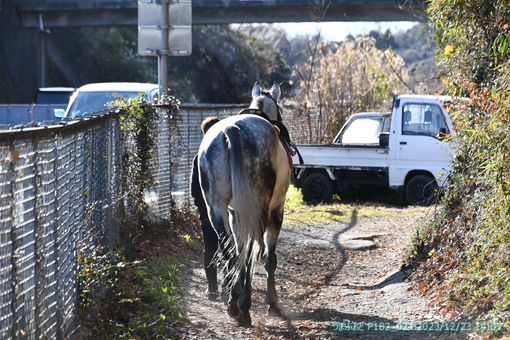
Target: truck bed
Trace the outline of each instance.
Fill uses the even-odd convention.
[[[304,161],[303,167],[318,166],[322,167],[354,169],[375,168],[386,168],[389,166],[388,151],[388,147],[360,145],[360,146],[349,146],[337,144],[311,145],[309,144],[296,145]],[[296,154],[293,158],[295,167],[300,167],[298,158]]]

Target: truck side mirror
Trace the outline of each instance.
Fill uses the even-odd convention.
[[[54,117],[60,119],[64,118],[65,114],[65,110],[63,109],[54,109]]]
[[[437,136],[438,139],[441,140],[445,139],[449,134],[448,130],[445,128],[440,128],[439,132]]]

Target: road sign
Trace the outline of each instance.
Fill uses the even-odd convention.
[[[138,51],[141,56],[154,56],[164,54],[171,56],[186,56],[191,54],[192,48],[192,35],[191,31],[192,17],[192,0],[138,0]],[[163,16],[162,9],[166,7],[161,4],[166,1],[169,12],[164,20]],[[167,35],[168,46],[166,51],[162,40],[164,35]]]

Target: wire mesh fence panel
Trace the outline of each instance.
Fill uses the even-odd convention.
[[[118,119],[109,119],[108,123],[106,153],[107,159],[106,170],[107,180],[106,182],[108,187],[106,193],[106,210],[107,214],[106,219],[106,224],[108,232],[108,237],[109,244],[110,248],[114,243],[119,241],[120,228],[123,221],[123,217],[121,206],[121,184],[120,182],[122,166],[122,153],[121,149],[122,145],[121,140],[120,124]]]
[[[35,317],[35,287],[36,283],[35,270],[36,259],[35,254],[36,229],[35,220],[35,148],[29,139],[17,140],[14,144],[14,153],[12,169],[14,174],[12,187],[14,199],[13,210],[13,240],[14,250],[13,254],[14,270],[16,272],[14,296],[15,301],[14,314],[15,322],[18,333],[29,339],[35,339],[35,325],[32,321]]]
[[[137,149],[131,144],[135,140],[122,138],[119,115],[112,114],[86,121],[52,128],[34,128],[28,131],[0,131],[0,339],[65,339],[71,337],[79,325],[77,278],[80,273],[80,258],[97,255],[112,248],[119,236],[129,198],[123,196],[121,174],[124,170],[123,157],[125,148]],[[221,119],[238,113],[246,105],[188,105],[181,108],[177,124],[174,128],[166,112],[161,113],[158,121],[157,158],[153,160],[154,187],[147,190],[145,199],[152,203],[154,216],[164,219],[171,218],[171,211],[175,203],[186,205],[190,203],[189,185],[192,161],[198,150],[202,136],[200,125],[206,117],[215,116]]]
[[[38,224],[37,223],[36,272],[38,289],[36,291],[36,307],[37,339],[56,339],[58,332],[58,307],[57,294],[58,290],[57,283],[57,273],[59,269],[57,264],[56,241],[56,226],[55,221],[57,217],[56,212],[56,180],[55,167],[56,155],[55,140],[52,135],[50,138],[45,138],[39,141],[37,145],[36,174],[36,213]]]
[[[0,286],[0,339],[22,338],[27,339],[63,339],[69,336],[78,326],[76,280],[78,268],[78,255],[94,252],[100,246],[113,244],[111,230],[118,231],[119,227],[112,227],[109,221],[114,200],[118,200],[119,190],[107,191],[119,184],[118,174],[110,174],[112,168],[119,172],[120,165],[112,166],[112,162],[120,162],[120,153],[111,136],[119,136],[119,131],[109,131],[118,128],[117,118],[95,123],[80,128],[64,128],[54,133],[43,130],[29,132],[29,137],[23,139],[24,133],[1,134],[0,149]]]
[[[2,339],[12,339],[14,336],[14,312],[13,314],[14,301],[13,288],[14,290],[13,259],[13,240],[12,229],[13,225],[12,212],[12,207],[14,200],[11,188],[11,179],[13,174],[10,170],[11,161],[13,157],[13,152],[10,141],[2,141],[0,144],[0,242],[0,332]]]
[[[185,105],[180,108],[178,120],[177,118],[178,133],[172,136],[172,140],[174,147],[172,154],[172,165],[171,169],[172,175],[172,190],[174,199],[177,204],[187,205],[191,202],[190,189],[190,179],[193,159],[197,153],[202,139],[201,124],[204,119],[208,117],[216,117],[221,119],[238,114],[239,111],[248,105]]]
[[[317,126],[324,123],[324,116],[311,113],[308,115],[303,112],[301,112],[291,105],[282,106],[283,113],[282,116],[282,122],[287,128],[292,141],[297,144],[309,144],[314,142],[314,134],[317,130]]]
[[[163,108],[159,108],[158,113],[157,148],[157,159],[152,166],[155,166],[154,177],[155,185],[154,190],[147,191],[144,198],[151,210],[149,212],[152,218],[170,218],[172,203],[171,184],[172,180],[171,175],[171,155],[172,151],[171,144],[171,122],[168,116],[168,110]]]
[[[58,312],[59,334],[64,335],[68,334],[72,331],[76,310],[76,286],[75,282],[77,267],[76,253],[81,251],[77,243],[85,216],[83,202],[85,192],[81,190],[84,171],[84,156],[85,135],[84,131],[74,131],[73,133],[67,132],[60,135],[57,141],[57,162],[56,166],[57,180],[57,213],[56,250],[58,261],[58,271],[56,279],[56,284],[58,288],[58,295],[57,300]]]
[[[108,166],[107,143],[108,134],[106,125],[95,126],[87,131],[86,152],[85,180],[84,185],[86,204],[86,213],[87,229],[83,229],[85,232],[84,237],[92,248],[103,246],[112,246],[112,243],[104,243],[108,241],[107,222],[107,210],[109,202],[109,197],[107,193],[108,187]]]

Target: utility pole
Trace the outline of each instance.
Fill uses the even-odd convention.
[[[168,40],[169,28],[169,4],[168,0],[161,0],[161,49],[158,54],[158,80],[159,90],[160,96],[166,96],[168,93],[168,62],[169,44]]]
[[[39,13],[39,29],[41,33],[41,43],[40,47],[41,49],[40,60],[40,64],[39,87],[46,87],[47,70],[46,51],[46,35],[50,33],[49,29],[45,29],[44,26],[42,13]]]

